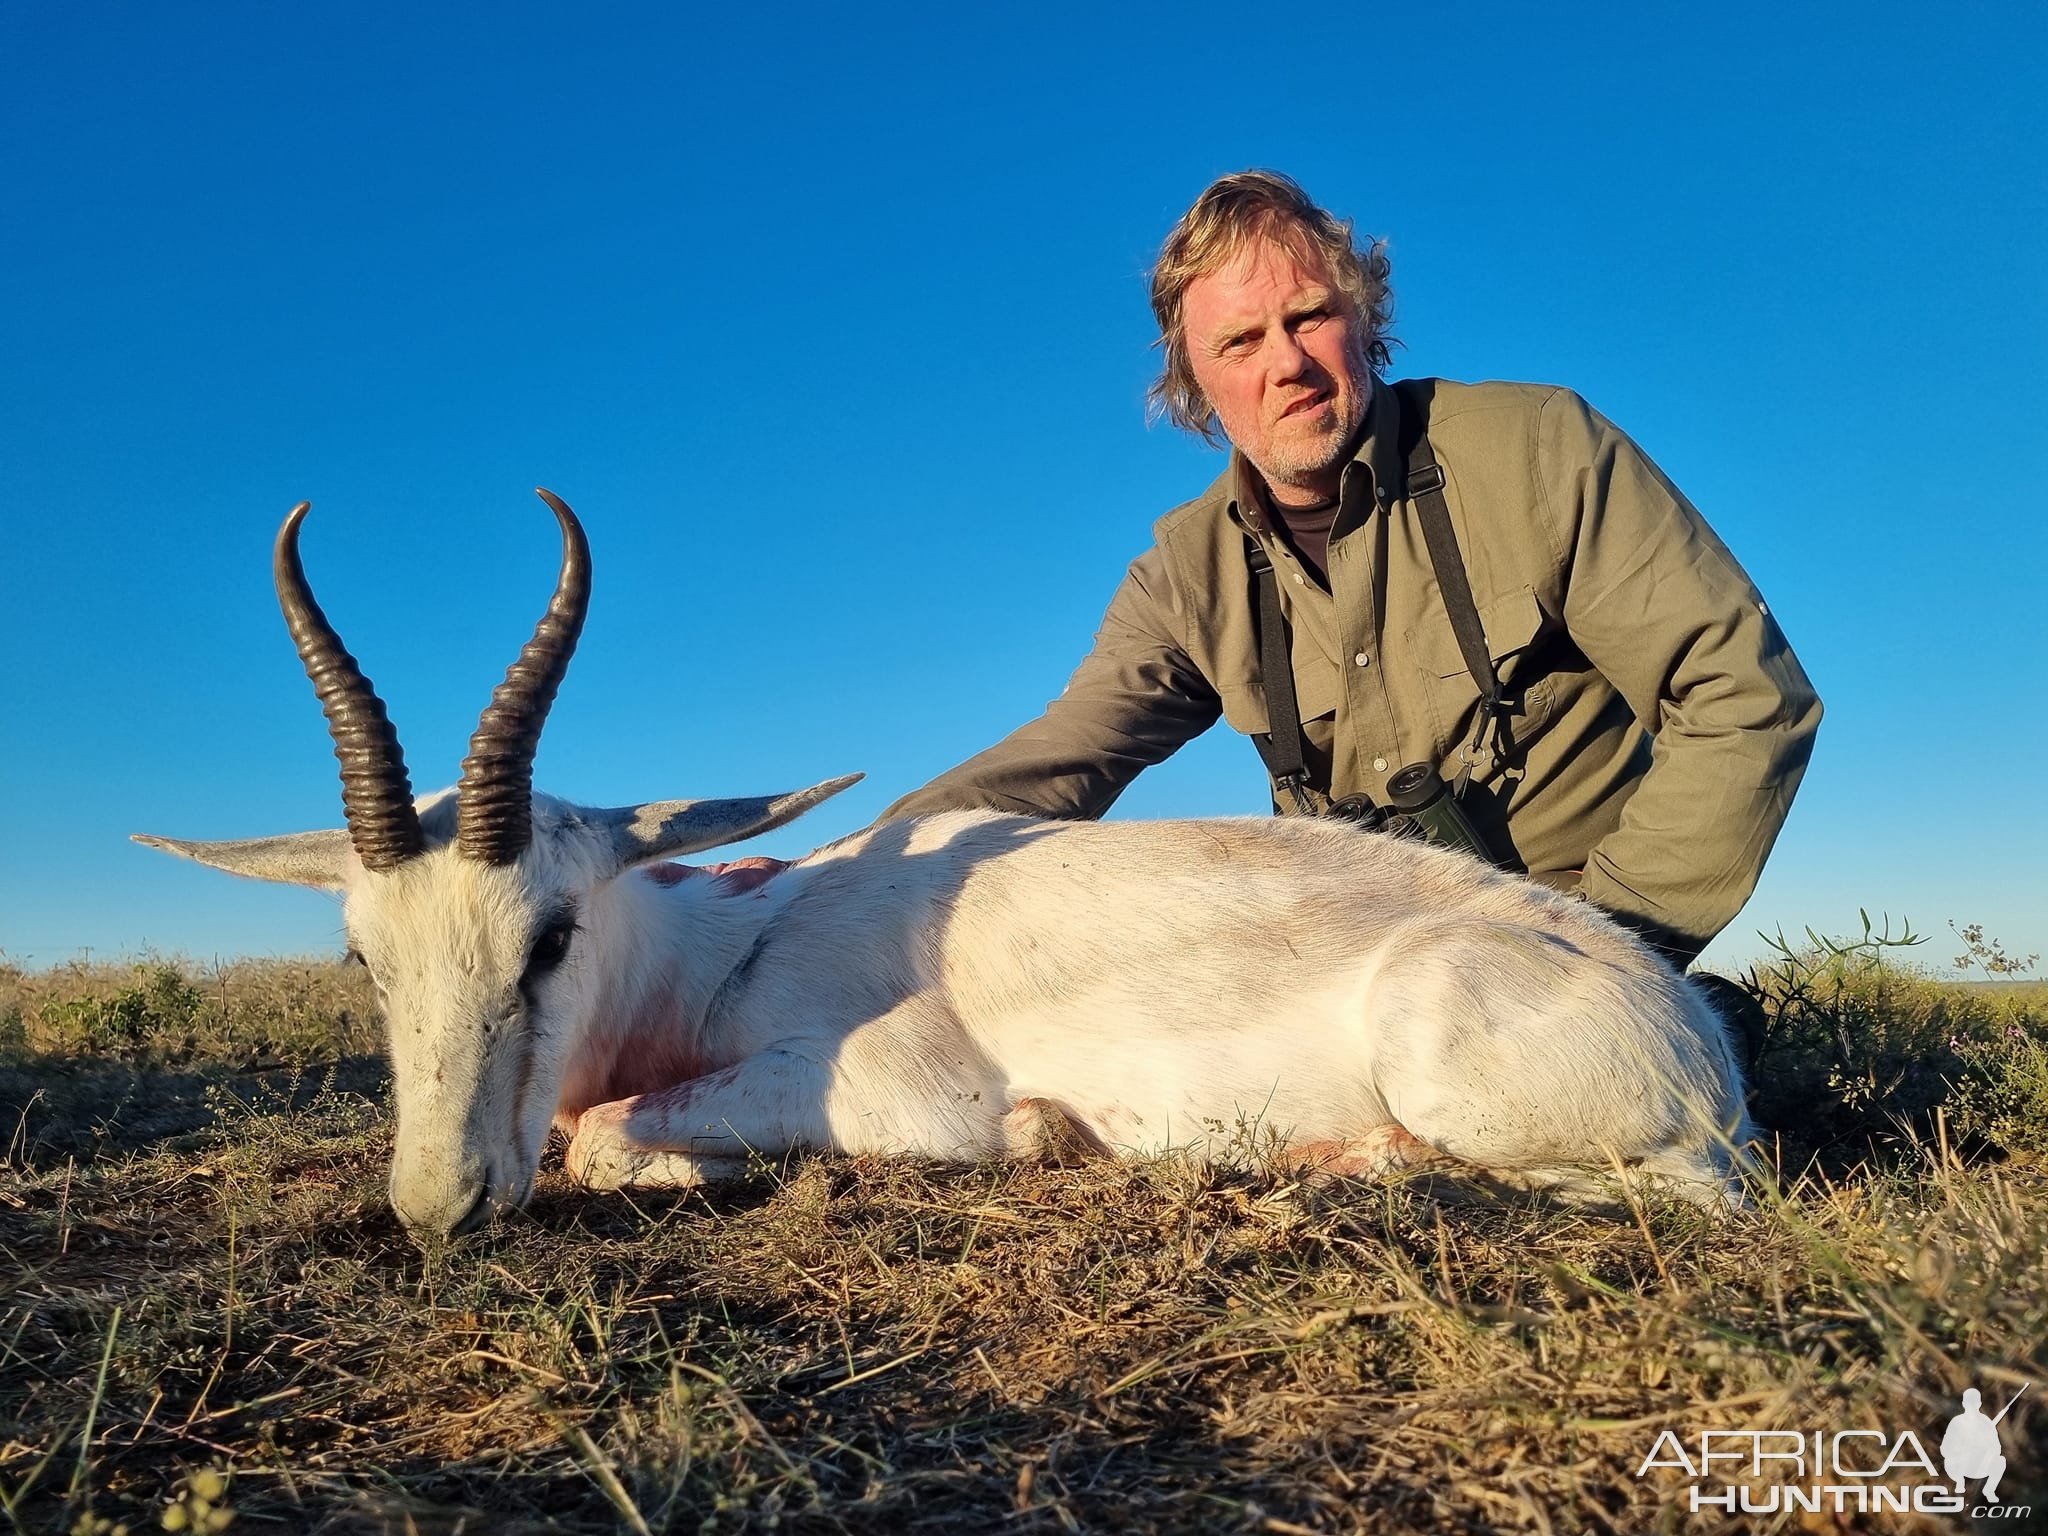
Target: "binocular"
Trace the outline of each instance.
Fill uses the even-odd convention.
[[[1387,785],[1388,805],[1380,806],[1364,795],[1353,795],[1332,803],[1327,814],[1359,824],[1362,828],[1395,836],[1418,837],[1434,845],[1464,851],[1490,863],[1501,863],[1483,836],[1466,815],[1436,768],[1424,762],[1403,767],[1390,777]]]

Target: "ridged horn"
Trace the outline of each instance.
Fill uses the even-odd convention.
[[[562,560],[555,592],[534,633],[484,711],[461,769],[456,845],[462,856],[497,866],[514,862],[530,842],[532,767],[541,731],[578,640],[590,600],[590,557],[584,531],[570,508],[551,492],[541,488],[536,492],[555,514],[563,536]]]
[[[314,598],[303,569],[298,544],[300,528],[311,504],[302,501],[288,514],[274,545],[274,578],[281,609],[296,648],[323,708],[340,766],[344,811],[351,841],[363,865],[370,870],[390,870],[424,851],[424,840],[397,734],[382,702]]]

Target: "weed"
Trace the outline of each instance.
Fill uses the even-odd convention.
[[[1893,957],[1925,942],[1907,923],[1897,936],[1865,915],[1857,938],[1829,938],[1808,928],[1803,944],[1763,935],[1772,953],[1739,979],[1764,1010],[1768,1024],[1751,1076],[1754,1114],[1768,1128],[1792,1128],[1816,1150],[1852,1160],[1902,1138],[1933,1138],[1938,1119],[1960,1135],[2007,1154],[2036,1155],[2048,1149],[2048,988],[1980,987],[1941,981]],[[2033,963],[2013,960],[1974,925],[1958,931],[1973,948],[1957,964],[1980,964],[1993,976],[2010,977]]]

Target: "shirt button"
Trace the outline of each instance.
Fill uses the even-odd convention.
[[[1373,761],[1373,766],[1376,772],[1385,772],[1387,768],[1387,760],[1383,757],[1376,757]]]
[[[1297,572],[1293,575],[1293,580],[1298,584],[1305,584],[1305,578],[1301,573]]]
[[[1355,655],[1354,660],[1357,667],[1364,668],[1369,666],[1371,659],[1368,653],[1361,651]]]

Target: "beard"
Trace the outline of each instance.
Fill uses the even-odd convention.
[[[1370,405],[1373,382],[1370,372],[1361,367],[1353,374],[1353,387],[1301,417],[1283,418],[1266,431],[1256,450],[1239,447],[1269,484],[1320,490],[1330,474],[1352,458]]]

